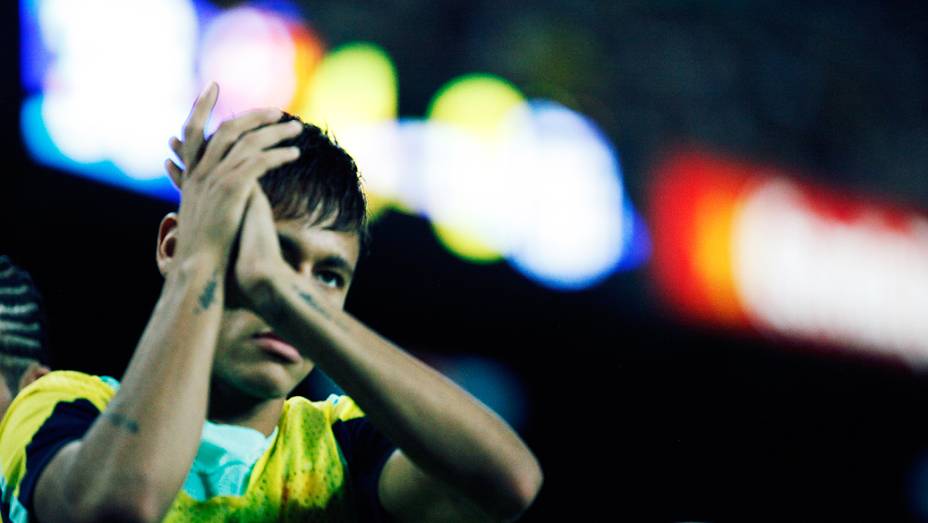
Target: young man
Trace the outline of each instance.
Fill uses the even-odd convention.
[[[73,372],[50,373],[18,397],[0,428],[2,441],[18,441],[16,449],[0,448],[0,462],[7,477],[0,509],[5,520],[51,523],[110,519],[134,521],[472,521],[514,519],[532,502],[543,480],[538,462],[515,433],[501,420],[444,377],[374,333],[342,310],[364,236],[365,209],[353,160],[315,127],[283,118],[280,110],[256,110],[223,123],[205,146],[202,131],[219,93],[213,84],[199,98],[184,129],[184,141],[171,140],[186,170],[170,162],[167,169],[183,194],[179,212],[163,218],[158,234],[157,263],[165,278],[164,290],[121,383]],[[350,395],[315,403],[299,398],[284,399],[316,364]]]
[[[43,305],[41,295],[27,272],[15,266],[7,256],[0,256],[0,418],[2,418],[13,399],[21,389],[50,371],[46,365],[47,343]]]

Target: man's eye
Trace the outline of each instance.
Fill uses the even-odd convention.
[[[330,271],[318,271],[317,274],[317,278],[325,285],[332,288],[339,288],[343,287],[344,283],[342,276],[337,273]]]

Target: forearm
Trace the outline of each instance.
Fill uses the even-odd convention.
[[[526,492],[534,494],[541,480],[540,468],[534,456],[512,429],[497,416],[445,377],[383,338],[343,311],[328,309],[295,281],[284,276],[271,278],[265,297],[268,320],[277,333],[295,345],[336,381],[362,408],[369,419],[421,469],[495,513],[503,512]]]
[[[143,511],[161,515],[167,509],[181,487],[196,453],[206,412],[213,355],[222,312],[222,274],[214,263],[189,263],[168,274],[163,291],[122,381],[119,391],[85,437],[68,471],[69,485],[83,494],[77,497],[90,506],[98,506],[114,496],[134,497],[145,506]]]

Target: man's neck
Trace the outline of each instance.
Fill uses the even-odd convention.
[[[269,436],[277,425],[285,402],[285,398],[258,399],[240,393],[214,380],[211,389],[207,418],[212,422],[249,427]]]

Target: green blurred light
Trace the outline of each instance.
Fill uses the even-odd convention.
[[[428,115],[431,120],[450,125],[472,132],[484,138],[500,139],[505,131],[503,123],[509,113],[516,107],[525,102],[524,96],[510,83],[503,79],[492,75],[475,73],[459,77],[448,82],[438,91],[430,104]]]
[[[428,116],[430,121],[452,126],[474,135],[484,141],[489,149],[504,142],[509,130],[504,124],[512,110],[525,103],[525,98],[512,84],[501,78],[489,74],[475,73],[455,78],[441,87],[429,105]],[[433,222],[433,229],[439,241],[455,255],[475,263],[491,263],[501,260],[504,255],[486,242],[479,233],[465,223],[458,224]]]
[[[392,62],[384,50],[374,44],[357,42],[344,45],[325,55],[308,85],[303,104],[296,113],[304,119],[335,132],[354,125],[375,123],[395,119],[397,112],[397,83],[396,72]]]

